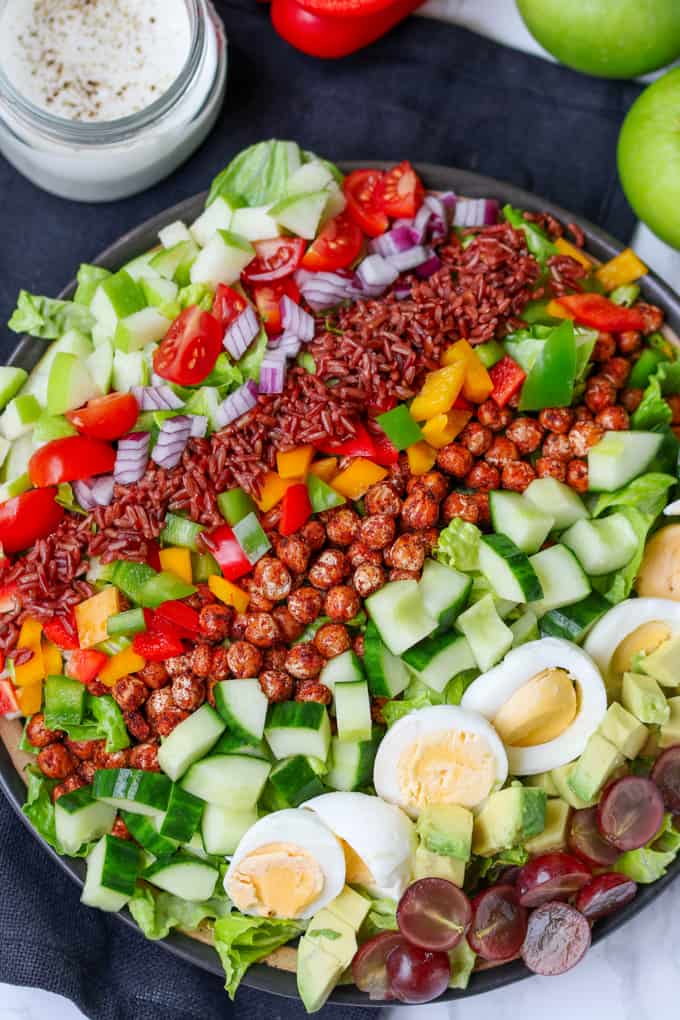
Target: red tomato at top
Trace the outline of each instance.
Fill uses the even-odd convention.
[[[392,218],[411,218],[415,215],[422,203],[424,196],[424,188],[422,183],[409,162],[405,160],[386,173],[384,180],[383,209]]]
[[[114,467],[116,456],[114,449],[103,441],[82,436],[72,436],[51,441],[35,452],[29,460],[28,473],[32,484],[38,488],[42,488],[111,472]]]
[[[213,316],[225,332],[247,306],[247,301],[241,294],[225,284],[219,284],[216,291],[212,311]]]
[[[289,296],[294,302],[299,303],[300,293],[295,281],[290,277],[283,280],[275,281],[270,284],[264,284],[252,287],[252,296],[268,336],[277,336],[282,330],[282,325],[280,305],[281,298],[285,295]]]
[[[291,275],[299,267],[305,248],[305,241],[300,238],[286,238],[280,237],[253,243],[257,256],[247,265],[242,274],[242,279],[250,283],[265,283],[275,281]]]
[[[392,4],[394,0],[299,0],[300,7],[318,14],[341,18],[362,17],[370,13],[382,10]]]
[[[136,400],[131,393],[112,393],[112,394],[91,400],[83,407],[77,410],[66,412],[65,416],[81,434],[93,438],[112,441],[129,433],[138,418],[139,408]]]
[[[301,262],[303,268],[312,271],[331,271],[347,267],[353,263],[360,253],[363,241],[363,237],[360,228],[344,211],[325,225],[314,242],[310,245]]]
[[[343,188],[347,203],[347,211],[349,215],[368,236],[375,237],[385,232],[390,224],[383,208],[384,175],[381,170],[361,169],[352,172],[345,178]]]
[[[64,516],[65,510],[54,501],[57,493],[56,488],[51,487],[28,491],[12,499],[0,504],[0,542],[7,553],[13,554],[30,547],[33,543],[53,532]]]
[[[196,306],[190,306],[175,319],[153,356],[153,366],[157,374],[163,378],[181,385],[198,385],[210,374],[222,349],[223,330],[215,317]]]

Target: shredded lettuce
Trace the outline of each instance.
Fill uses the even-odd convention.
[[[181,310],[191,306],[197,306],[206,311],[211,311],[214,300],[214,291],[209,285],[201,283],[187,285],[179,289],[176,300]]]
[[[295,921],[242,916],[239,913],[217,918],[214,928],[215,947],[220,957],[225,973],[225,988],[232,1000],[242,978],[252,964],[264,958],[276,949],[300,935],[304,929],[303,925]]]
[[[483,881],[487,884],[495,883],[505,868],[515,866],[523,866],[530,856],[524,846],[517,846],[501,851],[495,855],[488,857],[473,856],[466,870],[465,887],[467,892],[474,892]]]
[[[396,917],[397,902],[390,898],[381,898],[375,899],[371,898],[371,907],[359,930],[359,942],[361,943],[384,931],[396,931],[398,927]],[[364,891],[365,896],[369,895]]]
[[[666,874],[667,869],[674,861],[680,848],[680,831],[674,827],[672,815],[668,814],[664,818],[664,823],[660,831],[649,844],[639,849],[626,852],[618,858],[614,870],[626,875],[640,884],[648,884],[658,880]]]
[[[193,931],[206,919],[214,920],[229,913],[231,905],[227,897],[216,897],[204,902],[191,902],[173,895],[167,892],[154,890],[147,886],[143,887],[138,886],[128,904],[129,910],[144,935],[151,940],[164,939],[174,927]]]
[[[398,700],[390,700],[383,705],[381,712],[383,718],[388,728],[395,724],[397,721],[415,710],[432,706],[433,702],[429,696],[425,694],[420,694],[413,698]]]
[[[109,695],[97,696],[88,695],[87,703],[89,712],[96,722],[100,740],[103,737],[106,741],[105,749],[108,754],[127,748],[130,742],[128,733],[121,710],[113,698]]]
[[[55,808],[52,799],[52,792],[58,781],[47,779],[37,767],[31,765],[26,768],[27,787],[26,800],[22,809],[34,828],[50,846],[54,848],[61,856],[69,856],[82,857],[87,856],[91,846],[87,843],[74,854],[67,854],[57,838],[55,820]]]
[[[458,944],[454,950],[449,953],[449,958],[451,973],[451,977],[449,987],[462,990],[466,989],[473,971],[476,960],[476,955],[469,945],[467,938],[463,938]]]
[[[478,569],[478,556],[481,531],[475,525],[455,517],[444,530],[440,532],[435,554],[436,558],[446,565],[465,571],[472,571]]]
[[[16,333],[27,333],[34,337],[48,340],[57,339],[70,329],[89,333],[94,323],[94,319],[88,307],[69,301],[64,301],[33,295],[21,289],[16,308],[8,324],[9,328]]]
[[[473,668],[463,671],[455,676],[448,684],[445,690],[445,699],[447,704],[452,705],[459,705],[466,690],[476,678],[480,675],[479,670]]]
[[[656,426],[670,425],[672,418],[671,408],[663,396],[661,388],[661,382],[657,371],[649,380],[641,402],[631,417],[631,426],[637,430],[648,430]]]
[[[507,222],[517,229],[521,230],[525,233],[528,250],[542,266],[546,264],[549,258],[558,254],[558,250],[546,234],[537,224],[527,221],[524,217],[523,211],[513,208],[509,203],[503,207],[503,214]]]
[[[210,374],[200,386],[213,386],[218,388],[221,397],[226,396],[228,392],[237,388],[243,383],[244,379],[243,373],[239,367],[235,364],[224,351],[218,357]]]
[[[224,197],[232,203],[256,206],[272,203],[285,196],[289,178],[299,165],[310,162],[321,162],[332,174],[339,185],[343,178],[337,167],[307,151],[300,151],[296,143],[272,139],[253,145],[237,154],[227,167],[213,180],[206,204],[210,205],[218,197]]]

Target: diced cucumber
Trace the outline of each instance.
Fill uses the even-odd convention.
[[[67,411],[76,409],[96,397],[102,395],[102,391],[94,380],[87,367],[87,363],[83,361],[75,354],[59,353],[55,358],[50,369],[47,387],[47,410],[50,415],[61,415]]]
[[[231,808],[213,804],[206,804],[201,825],[201,833],[203,845],[207,854],[216,856],[233,855],[241,839],[245,833],[258,819],[258,814],[255,807],[242,810],[235,810]]]
[[[270,763],[261,759],[244,755],[220,755],[206,757],[192,765],[182,781],[182,787],[195,796],[210,803],[238,809],[250,809],[256,804],[263,790],[271,768]]]
[[[553,478],[538,478],[531,482],[525,491],[523,496],[541,512],[554,517],[554,526],[556,530],[560,531],[570,526],[578,520],[588,518],[588,511],[578,494],[567,485]]]
[[[458,617],[457,626],[467,639],[478,667],[484,672],[500,661],[512,645],[514,635],[498,614],[492,595],[488,594],[474,604]]]
[[[6,439],[13,441],[32,430],[34,423],[41,415],[42,409],[35,396],[31,394],[23,394],[12,398],[0,417],[0,430]]]
[[[167,856],[173,854],[179,846],[179,841],[159,833],[160,826],[162,821],[160,817],[151,818],[143,815],[122,811],[121,816],[133,838],[145,849],[156,857]]]
[[[92,788],[93,796],[120,810],[125,810],[135,813],[159,817],[163,815],[167,807],[171,786],[170,780],[163,774],[124,768],[122,769],[100,769],[95,774]]]
[[[319,678],[320,682],[334,693],[337,683],[356,681],[364,680],[364,672],[361,661],[354,651],[350,649],[326,662],[321,671]]]
[[[269,717],[265,730],[265,737],[276,759],[287,758],[299,754],[326,760],[330,744],[330,723],[325,706],[314,702],[299,702],[290,701],[274,704],[270,710]]]
[[[112,388],[119,392],[128,392],[137,386],[143,386],[148,384],[150,376],[149,366],[145,359],[143,350],[127,353],[116,349],[114,353],[112,383]]]
[[[206,703],[180,723],[164,741],[158,753],[158,761],[161,768],[172,780],[178,780],[197,761],[205,755],[212,748],[226,728],[224,721],[210,705]]]
[[[190,840],[182,845],[182,850],[186,853],[190,854],[202,860],[206,860],[209,856],[205,849],[201,833],[202,832],[196,831]]]
[[[189,283],[191,271],[199,249],[193,239],[191,241],[182,241],[170,248],[164,249],[155,254],[149,264],[151,269],[155,271],[162,277],[176,282],[180,287]]]
[[[532,556],[530,561],[539,579],[543,592],[543,597],[531,603],[531,607],[538,617],[542,617],[545,613],[582,600],[590,593],[591,587],[587,577],[573,553],[565,545],[557,544]]]
[[[179,243],[192,240],[192,235],[189,229],[184,222],[180,220],[176,220],[160,230],[158,235],[160,243],[165,248],[170,248]]]
[[[238,280],[242,271],[254,257],[256,251],[247,240],[225,230],[219,230],[197,256],[191,268],[190,277],[192,283],[205,283],[215,287],[221,282],[231,284]]]
[[[297,755],[277,763],[271,771],[268,784],[277,808],[296,807],[305,801],[324,792],[324,787],[319,775],[316,759],[310,759],[302,755]]]
[[[226,730],[212,750],[212,754],[236,754],[250,756],[266,760],[271,762],[272,756],[270,750],[263,739],[253,744],[243,741],[241,737]]]
[[[204,247],[214,238],[219,230],[230,230],[234,213],[239,204],[229,201],[224,196],[218,196],[200,215],[193,223],[189,229],[189,237],[193,237],[197,244]]]
[[[153,308],[170,304],[176,300],[179,289],[177,284],[172,281],[159,276],[150,279],[146,277],[140,278],[140,283],[146,300],[148,305]]]
[[[466,638],[455,632],[431,636],[405,652],[402,658],[420,681],[439,693],[443,692],[450,680],[460,673],[476,666],[476,660],[471,647]]]
[[[200,902],[210,899],[214,893],[219,874],[218,870],[206,861],[201,861],[192,855],[187,855],[181,852],[172,857],[162,858],[153,862],[141,875],[144,879],[159,888],[184,900]]]
[[[326,189],[328,197],[322,216],[320,225],[322,226],[329,220],[339,215],[346,208],[346,200],[343,191],[334,180]]]
[[[614,491],[625,485],[646,470],[658,452],[664,438],[660,433],[640,431],[610,431],[605,433],[602,439],[588,451],[588,469],[589,491]]]
[[[539,632],[538,621],[536,615],[531,609],[527,609],[520,617],[509,625],[513,635],[513,648],[521,645],[529,641],[537,640],[540,636]]]
[[[362,680],[338,683],[335,689],[335,708],[338,731],[338,737],[341,742],[352,742],[370,739],[372,730],[371,708],[367,680]]]
[[[427,612],[419,583],[413,580],[392,581],[367,599],[365,605],[367,612],[374,622],[382,639],[393,654],[399,655],[433,632],[437,626],[437,620]]]
[[[225,680],[218,683],[214,690],[216,709],[233,734],[249,744],[256,744],[263,736],[268,707],[268,700],[260,687],[259,679],[251,679]]]
[[[539,580],[527,556],[505,535],[482,535],[479,548],[479,565],[481,573],[486,577],[493,589],[501,598],[518,603],[524,603],[541,598],[543,593]]]
[[[555,517],[539,509],[519,492],[494,491],[489,494],[489,503],[492,523],[495,531],[506,536],[523,552],[527,554],[535,553],[541,548],[549,533],[555,525]]]
[[[108,393],[111,388],[113,369],[113,346],[108,339],[99,344],[86,360],[86,367],[94,383],[103,394]]]
[[[125,272],[136,282],[143,276],[150,277],[156,274],[151,265],[159,249],[154,248],[136,257],[124,265],[121,269]]]
[[[81,903],[109,912],[117,912],[126,904],[134,892],[140,861],[140,854],[136,844],[105,834],[96,845],[88,856],[86,877],[81,897]]]
[[[560,541],[575,554],[587,574],[596,576],[616,571],[630,561],[638,547],[638,540],[635,530],[626,516],[620,512],[591,521],[582,520],[577,522],[560,536]]]
[[[118,321],[113,336],[113,343],[116,349],[128,353],[142,349],[148,345],[160,341],[166,334],[171,324],[170,320],[155,308],[147,307]]]
[[[328,787],[335,790],[349,791],[359,789],[372,783],[373,768],[378,746],[383,736],[383,730],[373,728],[371,739],[354,742],[341,742],[336,735],[331,739],[330,768],[325,780]]]
[[[90,308],[98,323],[109,337],[113,337],[118,322],[123,319],[141,310],[145,305],[145,299],[141,287],[126,270],[122,270],[102,281],[97,288],[91,303]]]
[[[189,842],[198,829],[201,821],[205,803],[185,790],[179,784],[173,784],[169,797],[166,811],[160,823],[159,834],[183,844]]]
[[[310,240],[314,239],[329,196],[326,190],[291,195],[284,198],[271,207],[270,214],[276,222],[297,236]]]
[[[432,559],[426,559],[420,581],[420,587],[424,605],[428,614],[437,620],[439,630],[445,630],[451,627],[459,613],[464,609],[472,586],[472,579],[467,575],[453,568]]]
[[[408,672],[401,659],[394,655],[382,641],[372,620],[369,620],[364,637],[364,654],[363,663],[368,680],[370,692],[373,696],[393,698],[398,696],[407,687],[409,680]]]
[[[234,213],[231,225],[231,229],[237,234],[252,242],[274,238],[278,236],[280,232],[277,222],[269,213],[269,206],[260,206],[251,208],[245,207],[238,209]]]
[[[2,410],[13,397],[17,394],[28,378],[28,372],[22,368],[11,366],[0,366],[0,410]]]
[[[116,816],[116,809],[93,798],[90,786],[85,786],[63,795],[55,803],[55,826],[57,839],[66,854],[75,855],[83,845],[99,838],[110,831]]]
[[[316,161],[303,164],[288,180],[287,191],[288,196],[311,193],[326,189],[335,180],[328,167],[321,162]]]

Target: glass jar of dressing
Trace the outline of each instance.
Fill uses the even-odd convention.
[[[139,192],[168,175],[198,147],[215,123],[225,93],[227,56],[224,28],[209,0],[0,0],[0,151],[23,174],[43,189],[69,199],[91,202],[110,201]]]

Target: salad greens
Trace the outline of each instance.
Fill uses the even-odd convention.
[[[478,565],[478,555],[481,532],[475,525],[455,517],[440,533],[435,553],[437,559],[446,565],[465,571],[476,570]]]
[[[19,295],[17,306],[8,324],[9,328],[16,333],[26,333],[40,339],[52,340],[62,337],[67,331],[72,329],[88,333],[94,324],[94,318],[90,310],[82,304],[69,301],[63,301],[46,297],[33,295],[23,289]]]
[[[246,916],[238,914],[231,914],[217,918],[214,928],[214,943],[225,972],[225,987],[229,995],[233,999],[239,984],[249,967],[299,935],[304,931],[305,924],[299,922]]]
[[[214,920],[229,914],[231,906],[226,896],[215,896],[210,900],[202,902],[192,902],[167,892],[152,888],[148,886],[137,886],[128,907],[133,917],[145,936],[151,940],[164,939],[175,927],[194,931],[204,920]]]
[[[29,765],[26,769],[27,790],[25,803],[22,810],[33,826],[46,842],[62,856],[67,856],[56,835],[55,808],[52,799],[52,791],[58,783],[54,780],[50,780],[45,777],[37,766]],[[68,856],[85,857],[89,854],[91,846],[87,844],[81,847],[78,852]]]

